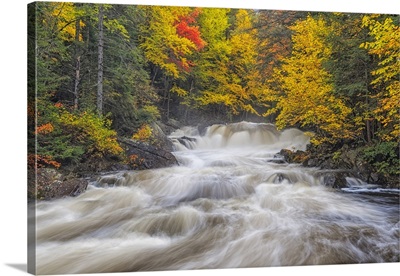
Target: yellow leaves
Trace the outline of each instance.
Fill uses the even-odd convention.
[[[119,23],[116,19],[108,19],[103,22],[103,23],[106,28],[112,32],[119,32],[125,39],[125,40],[129,41],[130,36],[129,36],[128,32],[124,26]]]
[[[166,75],[176,78],[183,77],[181,73],[185,71],[184,69],[190,66],[187,57],[193,53],[198,48],[192,41],[185,37],[179,36],[176,29],[176,24],[179,20],[180,17],[189,15],[191,9],[187,7],[159,6],[141,6],[140,8],[146,11],[148,18],[148,24],[143,25],[141,29],[143,36],[140,46],[144,51],[146,58],[151,62],[164,70]]]
[[[60,122],[65,128],[69,128],[71,132],[81,143],[86,143],[89,139],[88,150],[90,153],[109,154],[117,155],[123,152],[123,150],[118,143],[116,138],[117,134],[114,130],[109,129],[111,122],[109,119],[104,119],[97,117],[97,115],[92,113],[84,112],[80,114],[73,114],[64,110],[61,113],[59,118]]]
[[[331,82],[331,76],[323,67],[323,62],[330,57],[331,49],[331,45],[327,42],[326,38],[331,30],[321,18],[315,19],[309,16],[304,21],[299,21],[292,28],[295,32],[293,35],[293,49],[291,57],[284,59],[284,62],[280,69],[275,70],[275,78],[279,81],[283,94],[275,93],[277,102],[277,108],[280,112],[275,122],[280,129],[289,126],[315,127],[318,131],[311,141],[314,143],[329,142],[333,142],[338,139],[350,137],[352,134],[350,125],[347,122],[347,117],[351,111],[340,98],[337,98],[332,95],[333,89]]]
[[[161,116],[160,112],[156,106],[150,105],[146,105],[142,108],[152,119],[153,120],[158,120],[162,117]]]
[[[181,97],[184,97],[188,95],[188,91],[185,90],[181,88],[174,84],[172,88],[169,90],[173,93],[175,93]]]
[[[203,8],[201,13],[199,17],[199,21],[201,28],[202,35],[207,42],[209,46],[214,45],[225,37],[225,32],[229,26],[228,17],[227,16],[231,9],[223,8]]]
[[[229,25],[226,10],[210,9],[204,9],[199,21],[200,21],[205,38],[209,38],[207,46],[199,61],[200,80],[201,84],[205,87],[200,96],[196,99],[200,105],[217,105],[224,106],[229,113],[236,114],[240,112],[259,113],[255,110],[255,106],[263,106],[265,102],[263,92],[264,88],[261,82],[261,78],[257,68],[257,48],[259,44],[257,32],[253,26],[252,18],[247,10],[239,9],[235,14],[235,22],[229,38],[226,37],[226,32]],[[207,18],[213,16],[213,19]]]
[[[69,2],[61,2],[59,3],[53,2],[48,4],[53,8],[51,15],[56,21],[56,23],[58,34],[62,40],[67,41],[71,41],[75,40],[76,32],[76,21],[79,20],[78,24],[81,28],[85,26],[84,22],[78,18],[79,14],[80,14],[73,3]],[[79,34],[79,41],[82,41],[83,39],[81,34]]]
[[[370,34],[374,40],[370,42],[362,43],[359,47],[369,50],[369,53],[376,55],[380,58],[379,63],[379,67],[371,73],[375,77],[371,82],[377,89],[384,88],[375,96],[378,100],[378,105],[374,112],[376,119],[389,129],[382,131],[380,135],[384,141],[399,140],[400,131],[399,129],[400,115],[398,111],[400,104],[400,27],[394,24],[393,20],[389,17],[384,18],[384,20],[377,20],[380,18],[376,15],[374,16],[363,16],[363,26],[369,28]]]
[[[235,29],[240,32],[247,32],[251,30],[253,26],[252,22],[249,16],[248,11],[243,9],[239,9],[236,14],[236,19],[235,23],[236,27]]]
[[[143,142],[148,142],[152,135],[152,128],[147,124],[145,124],[140,127],[140,129],[134,134],[133,134],[132,138],[133,140],[137,140]]]
[[[214,92],[213,92],[208,91],[204,92],[202,97],[198,99],[202,105],[217,104],[223,104],[227,106],[232,106],[235,101],[232,95],[228,94],[223,95],[223,94],[216,93]]]
[[[309,15],[306,19],[298,22],[293,26],[291,28],[295,33],[292,38],[293,43],[293,47],[295,51],[302,52],[308,57],[312,57],[314,59],[325,58],[329,56],[332,50],[331,45],[325,44],[325,37],[333,30],[327,26],[325,21],[321,18],[316,19],[310,16]]]

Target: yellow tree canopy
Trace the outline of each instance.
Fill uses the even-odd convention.
[[[281,90],[276,92],[277,98],[277,106],[276,108],[279,112],[276,123],[279,128],[294,126],[299,126],[314,129],[318,131],[316,136],[312,141],[317,144],[323,142],[334,142],[342,138],[350,138],[352,134],[351,127],[347,122],[347,117],[351,111],[340,98],[334,97],[330,74],[324,69],[323,64],[330,56],[332,49],[326,39],[327,35],[332,31],[322,18],[315,19],[309,15],[305,20],[298,21],[291,29],[295,32],[292,37],[293,45],[292,55],[288,58],[285,58],[283,64],[280,69],[275,70],[275,76],[279,82]]]
[[[179,34],[177,31],[177,25],[183,17],[189,16],[192,10],[191,8],[187,7],[163,6],[140,6],[146,12],[148,20],[147,25],[141,27],[143,38],[140,46],[144,51],[145,55],[148,60],[162,69],[167,76],[178,78],[182,77],[182,68],[189,67],[190,63],[188,59],[188,56],[198,49],[198,45],[188,38]]]

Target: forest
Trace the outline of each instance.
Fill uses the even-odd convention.
[[[386,14],[332,13],[292,11],[105,4],[91,4],[60,2],[39,2],[29,6],[28,31],[28,167],[46,167],[61,168],[103,158],[129,161],[119,142],[119,136],[148,143],[152,141],[152,122],[174,119],[185,125],[196,125],[202,123],[252,121],[273,123],[280,129],[295,127],[309,133],[313,147],[339,150],[344,144],[359,148],[362,158],[381,174],[396,177],[400,175],[399,157],[400,41],[399,16]]]

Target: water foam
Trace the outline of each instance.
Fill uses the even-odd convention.
[[[203,136],[194,128],[185,128],[170,135],[176,147],[175,155],[182,165],[169,168],[141,171],[121,172],[100,177],[98,181],[84,193],[77,197],[37,203],[37,273],[44,274],[90,273],[213,268],[255,267],[378,262],[399,262],[399,206],[383,197],[375,201],[349,193],[344,193],[325,187],[317,168],[303,168],[297,165],[269,162],[281,148],[304,149],[310,139],[300,131],[294,129],[278,132],[273,125],[242,122],[230,125],[217,125],[209,127]],[[353,179],[349,179],[355,189],[360,183]]]

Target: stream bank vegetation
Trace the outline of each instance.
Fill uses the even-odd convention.
[[[311,134],[310,154],[323,151],[333,160],[339,159],[348,148],[356,151],[358,159],[367,164],[373,172],[380,175],[380,182],[388,181],[397,187],[400,171],[399,154],[400,32],[398,15],[257,10],[96,4],[51,2],[40,2],[29,5],[28,31],[28,168],[34,170],[40,167],[67,168],[105,160],[131,165],[133,156],[128,156],[119,142],[120,137],[156,144],[154,122],[163,122],[166,127],[176,120],[182,124],[201,125],[217,122],[231,122],[244,120],[274,123],[280,129],[295,127]]]

